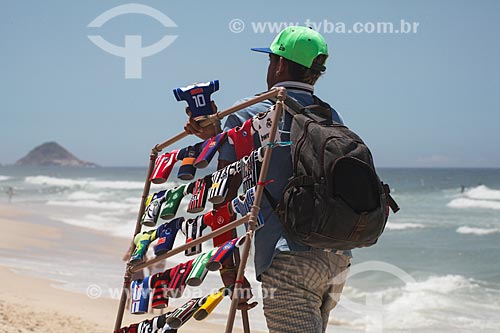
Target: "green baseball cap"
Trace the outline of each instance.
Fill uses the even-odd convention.
[[[281,31],[275,38],[270,47],[271,48],[253,48],[250,50],[254,51],[274,54],[295,62],[306,67],[321,71],[325,71],[326,67],[322,66],[313,65],[313,60],[320,54],[328,56],[328,46],[321,34],[310,28],[299,26],[290,26]]]

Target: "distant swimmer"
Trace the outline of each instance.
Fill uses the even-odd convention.
[[[465,189],[465,186],[463,185],[461,185],[461,193],[464,193]]]
[[[12,200],[13,195],[14,197],[15,192],[13,187],[11,186],[9,186],[6,191],[6,193],[8,197],[9,202],[13,201]]]

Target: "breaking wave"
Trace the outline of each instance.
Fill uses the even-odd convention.
[[[25,182],[30,184],[55,186],[73,188],[71,187],[87,188],[87,187],[99,189],[129,190],[138,190],[143,188],[144,184],[143,182],[135,181],[112,181],[89,179],[77,179],[59,178],[47,176],[29,176],[25,178]]]
[[[393,223],[387,223],[385,228],[389,230],[397,230],[416,229],[424,228],[426,227],[422,224],[416,223],[399,223],[395,222]]]
[[[484,235],[488,235],[498,233],[500,233],[500,228],[480,228],[464,226],[460,226],[462,227],[457,228],[456,232],[462,234],[471,234],[480,236]]]
[[[500,190],[491,189],[484,185],[480,185],[469,190],[463,193],[462,196],[455,198],[446,205],[451,208],[464,209],[476,208],[483,209],[487,209],[500,210]]]

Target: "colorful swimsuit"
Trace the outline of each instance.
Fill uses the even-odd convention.
[[[225,205],[211,211],[205,214],[203,218],[203,223],[208,226],[214,231],[222,227],[231,222],[233,214],[229,208],[231,203],[226,203]],[[224,243],[233,238],[233,230],[230,230],[222,234],[213,238],[213,246],[219,246]]]
[[[192,192],[192,196],[189,203],[187,211],[189,213],[195,214],[200,212],[204,210],[207,199],[208,190],[211,186],[212,181],[211,179],[211,175],[208,175],[203,178],[201,178],[196,181]]]
[[[254,144],[253,137],[251,131],[252,124],[252,120],[249,119],[243,123],[241,127],[235,127],[231,129],[227,132],[229,144],[234,145],[235,150],[237,159],[240,159],[244,157],[249,155],[254,148]]]
[[[197,168],[205,168],[210,162],[220,146],[223,143],[227,136],[227,132],[223,132],[205,141],[202,146],[202,150],[194,162],[194,166]]]
[[[189,219],[183,222],[181,226],[182,231],[186,237],[186,244],[202,236],[202,231],[207,227],[203,222],[203,214],[193,219]],[[202,252],[202,245],[201,243],[197,245],[190,248],[185,251],[185,256],[190,256],[198,254]]]
[[[173,247],[176,236],[181,227],[181,226],[184,221],[184,217],[180,217],[168,222],[160,225],[157,229],[156,235],[158,239],[157,243],[154,247],[154,251],[156,256],[158,256],[171,250]]]
[[[151,175],[150,180],[155,184],[160,184],[166,182],[172,170],[174,165],[177,161],[178,150],[174,150],[174,151],[162,154],[156,158],[155,166]]]
[[[181,297],[186,285],[186,280],[192,268],[192,265],[194,260],[190,260],[190,261],[180,264],[170,269],[170,281],[167,293],[168,296],[174,298],[179,298]]]
[[[177,212],[179,206],[183,197],[187,194],[187,185],[183,184],[178,186],[173,189],[168,190],[165,196],[165,200],[161,208],[161,211],[159,217],[166,220],[174,218]]]

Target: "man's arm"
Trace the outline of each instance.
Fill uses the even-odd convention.
[[[234,285],[237,275],[238,268],[235,263],[233,256],[229,256],[222,264],[222,267],[220,271],[221,277],[225,286],[227,287]],[[243,310],[247,310],[251,309],[257,305],[257,302],[248,303],[248,299],[252,298],[251,285],[245,277],[244,282],[242,287],[243,291],[240,295],[238,309]],[[230,201],[238,195],[238,190],[241,183],[241,174],[235,174],[230,184],[226,198],[223,202],[213,206],[217,209]],[[231,164],[232,162],[224,160],[219,160],[218,163],[217,169],[221,169]],[[235,228],[233,230],[233,238],[237,237]],[[236,218],[233,215],[233,220]]]

